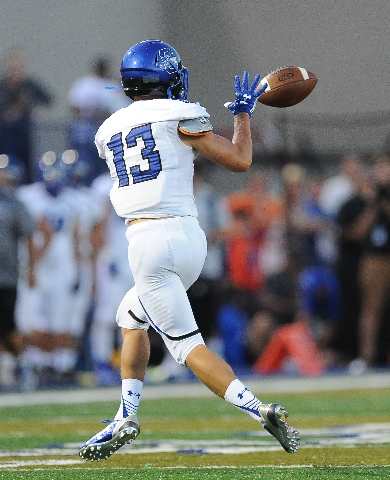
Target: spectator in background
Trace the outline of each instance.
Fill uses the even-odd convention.
[[[359,281],[359,272],[363,250],[363,243],[368,227],[372,220],[372,214],[370,205],[373,194],[373,187],[372,182],[368,175],[363,173],[355,178],[355,194],[342,204],[336,216],[336,222],[339,228],[339,233],[336,240],[337,254],[335,269],[340,284],[340,319],[337,329],[334,346],[346,365],[358,356],[358,328],[361,305],[361,295]]]
[[[32,254],[32,237],[35,227],[34,220],[25,207],[16,197],[14,193],[15,180],[20,176],[14,171],[19,167],[8,155],[0,155],[0,389],[14,387],[16,386],[16,367],[18,359],[25,346],[24,338],[17,328],[15,320],[15,310],[18,288],[18,282],[20,273],[27,277],[30,284],[34,283],[33,273],[34,269],[34,258]],[[20,242],[26,243],[30,254],[28,258],[27,271],[20,272],[19,251],[18,246]]]
[[[6,66],[6,71],[4,75],[0,80],[0,153],[17,156],[25,165],[26,173],[25,181],[30,184],[33,180],[35,171],[35,167],[32,156],[32,139],[33,117],[36,107],[42,106],[47,107],[51,106],[53,99],[49,91],[38,81],[27,74],[26,69],[26,61],[27,53],[22,49],[12,49],[5,62]]]
[[[263,287],[259,292],[258,296],[260,309],[270,314],[276,326],[293,322],[298,308],[298,276],[300,272],[299,263],[295,257],[291,255],[287,255],[281,270],[272,274],[267,276]]]
[[[247,330],[247,347],[253,360],[253,366],[255,373],[268,374],[292,372],[304,375],[318,375],[324,373],[328,367],[332,367],[338,364],[337,358],[333,350],[333,342],[336,326],[339,320],[340,308],[340,291],[337,277],[331,269],[323,266],[316,265],[305,268],[300,272],[290,267],[291,271],[292,287],[288,296],[280,298],[273,296],[275,303],[291,301],[291,308],[292,321],[288,323],[278,324],[274,311],[262,309],[252,318]],[[293,258],[289,261],[293,265]]]
[[[254,372],[261,374],[293,373],[295,374],[315,376],[323,374],[326,370],[326,364],[321,354],[321,352],[316,342],[306,317],[303,312],[298,312],[293,323],[280,326],[273,331],[268,342],[255,362],[253,366]]]
[[[253,229],[256,230],[257,234],[265,236],[268,229],[280,222],[283,216],[283,204],[282,200],[279,196],[274,194],[271,190],[270,178],[267,172],[255,168],[254,171],[249,174],[247,184],[245,188],[234,192],[226,198],[226,202],[229,209],[232,213],[239,211],[246,211],[250,216]]]
[[[92,60],[91,70],[91,74],[80,77],[72,84],[68,93],[68,100],[73,118],[70,129],[70,147],[78,151],[80,160],[88,164],[90,171],[85,181],[89,186],[95,177],[107,172],[107,167],[104,161],[99,158],[94,141],[96,132],[103,121],[116,111],[123,107],[129,105],[129,100],[120,89],[109,89],[105,88],[119,83],[111,77],[110,70],[110,62],[108,58],[100,56]]]
[[[245,346],[248,359],[250,365],[254,365],[254,364],[260,356],[268,343],[273,333],[278,326],[271,312],[265,309],[261,309],[251,317],[247,325],[247,328],[245,334]]]
[[[238,209],[234,211],[232,220],[224,233],[226,244],[226,275],[228,280],[234,287],[240,291],[245,298],[245,306],[247,315],[252,316],[258,308],[257,294],[264,284],[264,276],[260,266],[259,257],[260,248],[262,244],[263,237],[253,227],[251,216],[247,211]]]
[[[377,362],[378,358],[379,332],[382,319],[390,292],[390,156],[380,153],[375,160],[373,168],[375,187],[374,196],[368,204],[367,218],[367,233],[365,239],[363,255],[360,266],[359,277],[362,298],[361,311],[359,323],[359,357],[351,362],[350,366],[351,372],[356,373],[362,372]]]
[[[360,181],[363,174],[363,163],[361,158],[356,152],[351,152],[344,155],[341,159],[339,171],[336,175],[330,177],[324,181],[320,195],[319,202],[323,210],[329,215],[335,218],[341,205],[350,198],[356,191],[356,186]]]
[[[295,260],[300,263],[300,268],[318,264],[323,264],[326,258],[321,250],[319,240],[325,236],[330,235],[335,229],[335,225],[332,219],[325,214],[318,205],[316,198],[311,195],[310,188],[311,184],[307,176],[307,172],[302,167],[297,164],[287,164],[282,171],[282,177],[285,185],[284,202],[285,228],[285,246],[287,255],[291,256],[295,256]]]
[[[310,219],[318,221],[317,230],[314,237],[314,248],[317,259],[316,263],[333,268],[337,255],[336,240],[338,233],[338,228],[336,223],[334,217],[325,211],[321,204],[321,196],[323,185],[323,180],[321,176],[314,174],[307,181],[307,195],[304,201],[304,208]]]
[[[230,224],[225,231],[226,249],[226,260],[227,274],[230,281],[235,287],[244,292],[247,298],[247,313],[250,317],[258,310],[257,295],[264,284],[265,272],[265,264],[268,271],[276,267],[270,263],[279,263],[280,259],[268,263],[264,260],[271,258],[271,251],[275,252],[275,239],[279,240],[279,236],[269,234],[274,227],[279,228],[283,215],[283,206],[281,200],[270,191],[269,182],[266,173],[260,170],[255,170],[248,178],[247,186],[243,189],[235,192],[226,197],[226,205],[232,216]],[[263,249],[267,250],[269,255],[262,255]]]

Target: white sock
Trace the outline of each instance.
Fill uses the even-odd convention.
[[[121,403],[117,413],[114,418],[115,420],[119,420],[123,419],[132,414],[137,414],[138,406],[139,406],[143,383],[142,381],[135,379],[122,379],[122,390]]]
[[[234,379],[229,386],[225,392],[224,399],[239,409],[246,412],[254,419],[262,423],[262,418],[257,408],[263,403],[257,399],[243,383],[239,379]]]

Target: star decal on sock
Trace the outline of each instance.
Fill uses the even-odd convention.
[[[130,390],[129,392],[128,390],[128,394],[130,397],[134,395],[135,396],[139,399],[141,395],[140,393],[134,392]]]

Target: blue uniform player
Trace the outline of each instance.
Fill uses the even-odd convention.
[[[234,132],[232,141],[214,134],[207,111],[199,105],[187,101],[188,87],[188,71],[182,64],[179,55],[169,44],[156,40],[148,40],[135,45],[126,52],[121,65],[121,77],[125,94],[133,100],[132,104],[116,112],[103,123],[96,134],[96,143],[100,156],[106,160],[113,182],[110,197],[117,214],[125,219],[128,226],[126,235],[129,243],[129,262],[136,284],[125,296],[118,309],[117,322],[121,328],[123,339],[121,362],[122,388],[121,403],[113,421],[104,429],[81,446],[79,453],[82,458],[93,460],[105,459],[127,442],[134,440],[140,432],[137,413],[150,351],[147,329],[151,326],[159,333],[176,362],[186,366],[214,393],[250,415],[274,436],[288,453],[298,450],[299,433],[286,422],[287,412],[280,404],[263,404],[240,381],[227,363],[206,347],[193,315],[186,291],[198,277],[202,269],[207,249],[205,235],[199,226],[193,192],[193,164],[197,152],[213,162],[234,172],[247,172],[252,162],[252,147],[250,119],[259,97],[266,87],[258,89],[260,74],[248,85],[248,71],[244,73],[242,85],[239,78],[235,79],[235,100],[225,106],[234,114]]]

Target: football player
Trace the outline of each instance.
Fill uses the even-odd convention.
[[[42,181],[31,185],[19,192],[19,198],[24,202],[35,219],[37,226],[34,237],[34,244],[37,258],[35,264],[35,282],[32,289],[27,284],[18,311],[20,329],[31,337],[30,350],[25,353],[43,383],[53,380],[67,381],[72,379],[77,358],[77,341],[80,327],[72,323],[72,303],[75,292],[78,288],[79,268],[79,213],[65,192],[66,172],[54,152],[46,152],[40,161]],[[54,378],[48,378],[52,373]],[[33,290],[31,295],[29,289]]]
[[[94,460],[106,459],[127,442],[134,440],[140,432],[137,413],[150,351],[147,329],[151,326],[161,335],[168,349],[178,364],[185,365],[214,393],[250,415],[275,437],[289,454],[298,449],[299,433],[286,422],[287,412],[280,404],[262,404],[236,376],[229,365],[206,346],[194,318],[186,291],[198,277],[202,269],[207,249],[205,235],[199,226],[193,193],[193,178],[194,160],[197,152],[213,162],[234,172],[246,172],[252,163],[252,147],[250,119],[264,87],[256,91],[261,76],[257,74],[250,86],[248,71],[244,72],[243,79],[235,78],[235,100],[225,105],[234,114],[234,131],[232,141],[213,133],[208,112],[197,103],[188,102],[188,73],[175,49],[160,40],[147,40],[134,45],[124,55],[120,71],[125,94],[133,100],[132,104],[116,112],[103,123],[96,134],[95,141],[100,157],[106,160],[113,182],[109,197],[118,215],[124,218],[128,227],[126,233],[129,244],[128,257],[135,284],[124,297],[118,309],[116,321],[121,328],[123,338],[121,359],[122,393],[120,406],[112,422],[80,447],[79,454],[83,459]]]
[[[91,306],[95,284],[95,271],[96,255],[94,239],[94,230],[99,229],[104,220],[104,204],[92,193],[91,188],[87,186],[85,181],[89,172],[89,166],[82,157],[81,158],[75,150],[67,150],[62,154],[62,158],[73,156],[77,159],[67,168],[68,180],[68,185],[63,189],[62,196],[62,200],[66,199],[67,203],[71,205],[74,212],[77,212],[78,222],[77,236],[79,263],[77,287],[73,289],[72,304],[72,308],[69,316],[67,322],[70,328],[78,339],[82,348],[83,341],[82,337],[88,329],[88,323],[87,319]]]
[[[119,303],[127,291],[135,284],[129,266],[124,260],[127,256],[126,226],[121,218],[117,216],[109,200],[109,194],[112,184],[111,176],[107,173],[99,176],[93,181],[90,189],[95,202],[103,202],[104,220],[95,231],[94,243],[100,246],[96,256],[96,295],[90,334],[91,346],[91,353],[96,384],[102,386],[116,385],[118,383],[119,373],[112,365],[112,358],[115,346],[116,334],[115,324],[112,320],[115,316]]]

